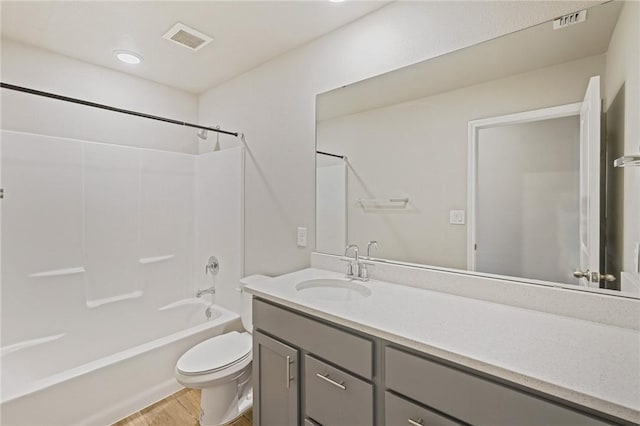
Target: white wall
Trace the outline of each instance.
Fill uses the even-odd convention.
[[[1,39],[1,76],[3,82],[113,106],[190,122],[198,122],[198,103],[196,95],[137,77],[83,62],[7,39]],[[196,130],[165,123],[129,116],[2,89],[0,94],[3,106],[1,116],[3,129],[85,140],[187,153],[198,153]]]
[[[604,55],[598,55],[577,60],[386,107],[319,122],[317,126],[318,150],[346,155],[349,159],[348,218],[348,240],[362,247],[370,240],[378,240],[380,244],[376,253],[379,257],[467,270],[466,248],[467,226],[449,224],[449,210],[466,210],[467,189],[468,122],[472,120],[578,102],[582,100],[590,77],[604,73]],[[363,209],[355,202],[359,197],[388,198],[408,197],[410,201],[405,209]]]
[[[246,273],[277,274],[308,266],[310,253],[314,247],[315,190],[314,186],[315,96],[328,90],[530,26],[595,3],[593,2],[395,2],[309,44],[270,61],[203,94],[200,98],[200,122],[218,122],[245,132],[247,145],[246,184],[245,265]],[[296,247],[296,226],[309,227],[309,246],[304,249]]]
[[[244,191],[244,171],[245,153],[242,147],[201,154],[196,158],[196,202],[195,213],[196,250],[194,258],[196,287],[201,289],[210,287],[213,283],[216,287],[215,302],[235,312],[240,312],[241,294],[236,291],[243,273],[243,213]],[[211,255],[218,257],[220,268],[219,273],[214,277],[204,274],[204,267]]]
[[[624,117],[624,146],[625,154],[636,154],[640,152],[640,13],[640,2],[626,2],[622,10],[621,15],[610,41],[610,46],[607,54],[605,92],[605,111],[609,108],[623,85],[625,90]],[[625,272],[638,273],[638,259],[637,248],[640,243],[640,167],[628,167],[624,169],[618,169],[614,172],[624,173],[624,223],[623,246],[623,260],[622,267]]]
[[[481,272],[571,284],[579,284],[571,274],[579,264],[579,179],[580,129],[578,116],[568,117],[480,129],[478,136],[476,242],[476,270]]]

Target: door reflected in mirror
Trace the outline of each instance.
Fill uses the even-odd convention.
[[[519,280],[612,290],[628,296],[640,292],[636,245],[640,238],[640,178],[637,167],[614,168],[614,159],[640,149],[631,137],[640,133],[638,120],[629,117],[638,107],[638,91],[626,91],[629,84],[637,86],[640,57],[637,40],[638,4],[614,2],[589,8],[586,22],[555,30],[549,22],[319,95],[317,99],[317,167],[316,252],[342,255],[348,242],[364,247],[369,240],[379,241],[376,258],[507,277]]]

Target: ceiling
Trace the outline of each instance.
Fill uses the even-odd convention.
[[[388,1],[348,1],[337,3],[326,1],[49,1],[1,1],[1,36],[94,64],[125,72],[194,93],[200,93],[248,70],[388,4]],[[162,35],[178,21],[214,38],[212,43],[195,52],[163,39]],[[120,63],[112,53],[116,49],[131,50],[141,55],[145,60],[137,66]]]
[[[588,8],[586,22],[554,31],[551,21],[542,24],[422,62],[322,94],[317,99],[317,120],[321,121],[426,97],[436,94],[578,59],[605,53],[622,7],[621,2],[612,2]]]

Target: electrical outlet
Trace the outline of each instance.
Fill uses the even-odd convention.
[[[463,225],[465,224],[465,211],[463,210],[450,210],[450,224]]]
[[[297,230],[297,246],[300,247],[306,247],[307,245],[307,228],[305,227],[298,227]]]

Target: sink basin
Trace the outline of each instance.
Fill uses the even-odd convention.
[[[362,299],[371,295],[371,290],[362,284],[351,281],[338,279],[313,279],[298,283],[295,289],[308,297],[315,299],[331,301],[346,301]]]

